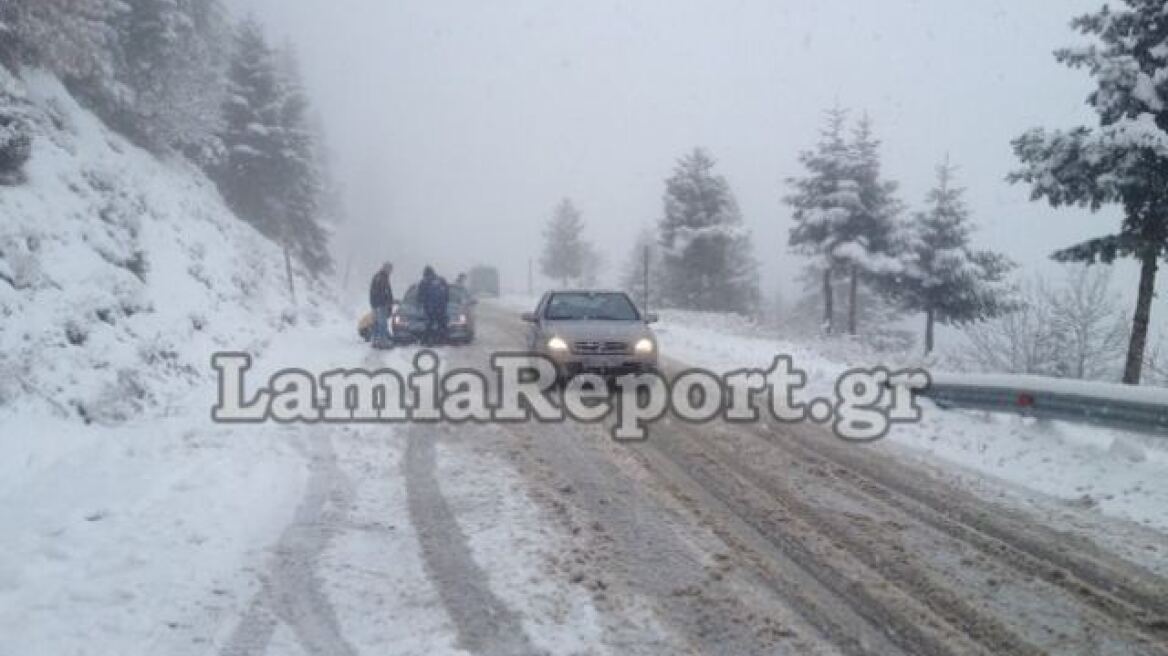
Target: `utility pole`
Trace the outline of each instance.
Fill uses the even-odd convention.
[[[649,308],[649,287],[650,265],[650,245],[645,245],[643,249],[643,269],[642,292],[642,307],[643,311],[648,312]]]
[[[296,293],[289,245],[288,241],[286,227],[282,231],[282,243],[284,260],[286,277],[293,306],[297,305],[296,297]]]

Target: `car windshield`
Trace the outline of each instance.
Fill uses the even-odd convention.
[[[551,296],[544,317],[549,320],[595,320],[634,321],[639,319],[639,315],[634,305],[624,294],[616,293],[561,293]]]

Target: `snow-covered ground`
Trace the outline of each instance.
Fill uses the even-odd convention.
[[[210,354],[220,350],[248,351],[255,359],[251,382],[289,366],[318,371],[359,366],[407,368],[410,350],[371,354],[327,291],[298,278],[298,303],[288,293],[280,251],[231,214],[208,179],[182,162],[161,162],[105,128],[50,77],[31,72],[24,81],[0,76],[4,88],[24,99],[37,136],[25,183],[0,189],[0,587],[0,654],[185,654],[263,650],[273,653],[460,653],[458,630],[429,571],[423,542],[436,538],[417,526],[408,475],[409,437],[389,426],[219,425],[209,419],[216,395]],[[547,567],[547,557],[567,544],[505,458],[457,442],[433,448],[433,485],[491,594],[520,615],[516,621],[535,647],[555,653],[593,652],[604,630],[592,598]],[[1168,528],[1168,456],[1153,440],[1086,428],[929,409],[922,425],[896,429],[892,441],[933,462],[953,463],[1163,529]],[[713,370],[769,363],[775,353],[789,353],[810,375],[813,394],[823,391],[861,354],[761,338],[727,318],[668,312],[658,330],[667,354]],[[534,299],[504,298],[507,307],[530,310]]]
[[[1065,500],[1072,506],[1094,508],[1105,514],[1126,519],[1163,531],[1168,531],[1168,438],[1061,422],[1040,421],[1012,415],[942,409],[922,399],[923,419],[919,424],[894,426],[887,439],[906,456],[949,467],[974,486],[989,487],[986,474],[1014,485]],[[769,367],[775,355],[784,354],[808,374],[807,398],[832,395],[837,378],[848,369],[883,364],[893,367],[917,365],[916,361],[890,361],[867,352],[861,345],[843,340],[796,341],[781,338],[774,328],[761,328],[738,316],[666,310],[656,328],[664,355],[691,365],[721,372],[748,367]],[[516,312],[533,310],[537,300],[523,295],[506,295],[498,302]],[[1162,390],[1141,390],[1147,396],[1158,399],[1164,395]]]
[[[287,290],[282,253],[227,210],[212,183],[185,163],[160,161],[109,130],[75,102],[56,79],[33,71],[19,81],[0,70],[0,85],[23,101],[36,135],[25,181],[0,191],[0,547],[0,656],[35,654],[370,653],[461,654],[456,628],[430,575],[411,511],[405,463],[408,439],[390,426],[226,425],[212,423],[209,412],[217,399],[211,354],[225,349],[253,355],[249,386],[288,366],[318,371],[361,366],[407,369],[411,352],[372,353],[355,335],[355,321],[331,300],[332,292],[297,277],[297,303]],[[588,597],[541,564],[558,539],[507,463],[445,447],[434,454],[435,477],[457,525],[498,595],[519,611],[531,640],[555,653],[585,651],[594,637],[596,610]]]
[[[280,251],[231,214],[208,179],[180,162],[161,162],[117,136],[79,106],[54,78],[31,71],[20,81],[0,69],[0,85],[25,101],[25,114],[36,133],[24,183],[0,189],[0,406],[0,633],[0,653],[202,653],[220,629],[206,618],[233,618],[259,583],[267,552],[291,520],[310,477],[305,431],[272,425],[247,430],[211,424],[208,412],[215,401],[210,356],[217,349],[248,350],[267,368],[283,360],[304,366],[304,341],[319,333],[350,336],[352,327],[337,321],[333,330],[317,313],[295,310],[287,294]],[[300,280],[301,307],[326,304]]]
[[[159,161],[116,135],[78,105],[54,78],[31,71],[20,81],[0,69],[0,85],[27,103],[23,111],[36,132],[25,181],[0,192],[0,411],[0,632],[2,653],[176,653],[215,632],[205,618],[236,615],[235,601],[246,598],[270,546],[290,521],[308,478],[305,440],[296,429],[268,426],[241,437],[237,430],[208,421],[214,397],[209,355],[218,349],[244,349],[270,361],[322,319],[292,307],[284,289],[281,253],[228,211],[210,181],[186,165]],[[303,305],[320,302],[318,293],[302,288]]]
[[[1010,483],[1096,509],[1168,532],[1168,440],[1159,437],[1060,422],[1041,422],[1017,416],[941,409],[922,399],[923,419],[919,424],[894,426],[888,438],[892,443],[910,448],[908,452],[1004,479]],[[797,366],[808,372],[808,396],[831,395],[837,377],[850,368],[882,364],[879,358],[861,355],[848,343],[832,352],[832,345],[821,342],[811,345],[774,338],[751,337],[749,325],[719,316],[704,316],[699,313],[666,311],[658,330],[663,352],[692,365],[723,372],[744,367],[768,366],[775,354],[789,354]]]

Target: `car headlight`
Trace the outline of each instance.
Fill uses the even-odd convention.
[[[456,325],[462,325],[467,323],[467,318],[465,314],[457,315],[452,323]]]
[[[644,354],[653,353],[655,346],[652,340],[648,338],[643,338],[635,343],[635,353]]]
[[[568,345],[565,340],[557,336],[558,337],[552,337],[547,343],[547,348],[552,351],[564,351],[568,350]]]

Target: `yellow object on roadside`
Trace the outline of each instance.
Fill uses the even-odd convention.
[[[362,316],[358,323],[358,334],[363,340],[368,341],[372,340],[373,333],[374,315],[370,312]]]

